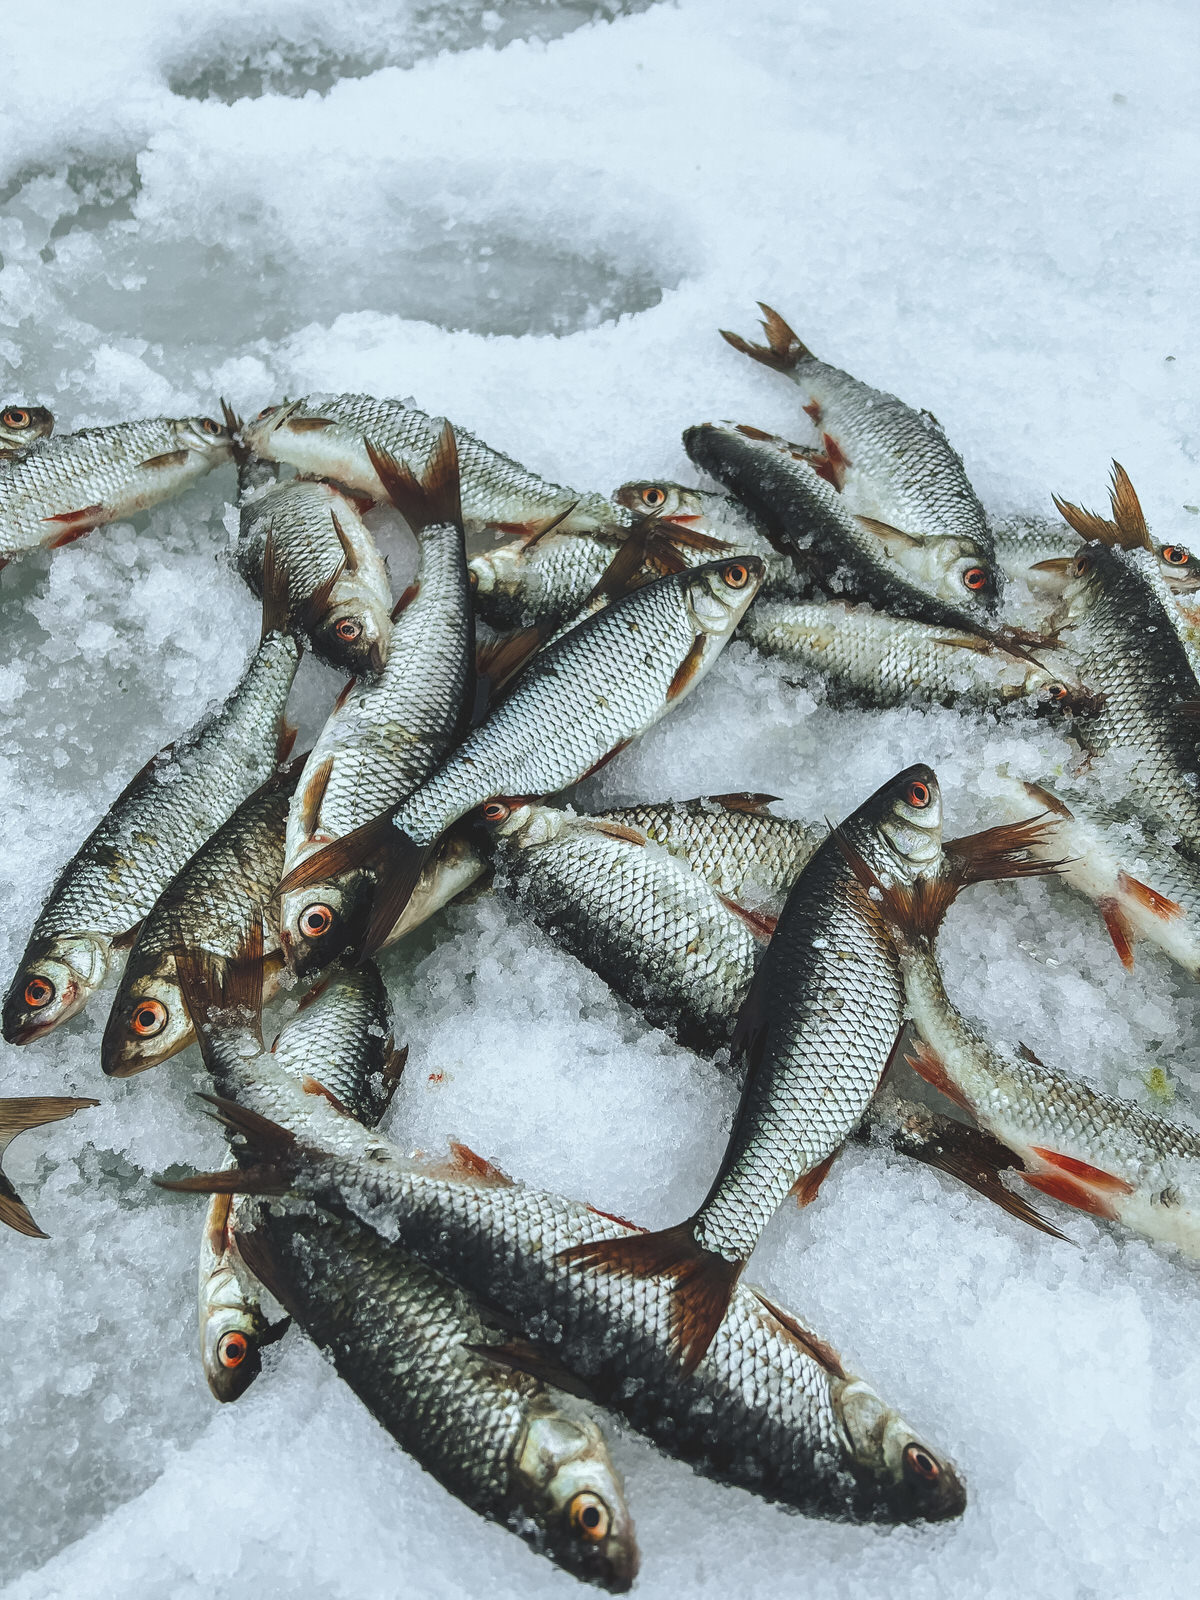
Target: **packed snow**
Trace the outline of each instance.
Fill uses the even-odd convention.
[[[657,474],[695,481],[679,440],[688,423],[727,417],[794,434],[796,391],[719,341],[719,325],[752,333],[756,298],[776,305],[818,354],[938,415],[992,515],[1048,511],[1051,491],[1100,506],[1110,457],[1126,465],[1158,536],[1198,547],[1194,11],[1190,3],[820,4],[793,0],[316,4],[311,0],[210,0],[202,7],[59,0],[6,26],[0,179],[0,399],[51,405],[62,429],[138,416],[214,412],[223,393],[244,412],[316,389],[412,395],[549,477],[589,490]],[[573,1580],[458,1504],[395,1446],[297,1331],[265,1355],[265,1373],[233,1407],[210,1398],[196,1352],[194,1278],[201,1203],[152,1188],[149,1174],[219,1160],[223,1141],[191,1095],[204,1079],[195,1052],[124,1083],[99,1075],[105,996],[86,1013],[30,1047],[0,1046],[3,1094],[95,1094],[101,1107],[19,1141],[5,1166],[51,1240],[0,1237],[0,1419],[8,1481],[0,1541],[3,1600],[568,1595]],[[700,1479],[609,1422],[642,1549],[643,1596],[1171,1597],[1193,1593],[1200,1550],[1200,1283],[1194,1265],[1058,1207],[1069,1245],[1036,1234],[931,1172],[874,1150],[852,1149],[806,1212],[781,1211],[750,1268],[963,1470],[971,1502],[961,1522],[888,1531],[809,1522]],[[449,910],[384,960],[411,1061],[388,1125],[405,1142],[435,1149],[454,1136],[523,1177],[652,1224],[678,1220],[707,1190],[734,1110],[729,1078],[646,1026],[497,897]],[[159,511],[9,567],[0,580],[1,971],[7,983],[52,877],[138,766],[232,687],[258,632],[257,607],[231,567],[229,467]],[[986,825],[997,772],[1052,776],[1068,753],[1050,724],[911,710],[837,713],[737,642],[691,699],[588,786],[587,799],[614,803],[736,789],[773,791],[797,817],[842,816],[899,767],[924,759],[940,774],[953,833]],[[1126,974],[1093,910],[1054,885],[975,889],[954,909],[941,944],[951,995],[998,1035],[1146,1105],[1189,1116],[1197,1104],[1200,990],[1147,947]],[[294,697],[310,740],[339,684],[307,660]],[[376,518],[397,594],[414,564],[409,536]]]

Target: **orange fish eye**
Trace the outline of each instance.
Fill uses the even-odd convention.
[[[748,568],[743,563],[732,563],[724,569],[722,576],[726,584],[731,588],[738,589],[746,586],[749,581],[750,576]]]
[[[906,792],[906,798],[909,804],[918,809],[925,809],[931,803],[931,793],[928,785],[919,780],[911,783]]]
[[[935,1459],[922,1447],[915,1443],[910,1443],[903,1452],[903,1461],[905,1470],[929,1483],[934,1483],[940,1478],[941,1468]]]
[[[255,421],[262,420],[271,414],[277,408],[274,406],[266,406],[257,415]]]
[[[611,1518],[608,1508],[599,1497],[586,1490],[575,1495],[569,1504],[568,1513],[571,1526],[578,1535],[589,1543],[598,1543],[606,1537],[611,1524]]]
[[[35,976],[27,983],[24,993],[25,1004],[34,1009],[42,1009],[53,1000],[56,992],[55,987],[48,979],[40,976]]]
[[[2,418],[3,424],[9,428],[22,429],[28,426],[31,420],[30,413],[23,408],[13,407],[4,411]]]
[[[210,418],[205,417],[200,419],[200,426],[205,433],[215,436],[222,432],[221,426],[217,422]]]
[[[495,800],[483,805],[481,814],[486,821],[496,823],[506,820],[510,814],[511,808],[503,801]]]
[[[642,488],[641,497],[644,504],[655,508],[665,503],[666,495],[664,490],[660,486],[653,485]]]
[[[1173,545],[1162,548],[1162,557],[1167,563],[1176,566],[1182,566],[1189,562],[1190,554],[1184,547]]]
[[[1066,686],[1062,684],[1051,684],[1048,687],[1049,696],[1055,701],[1060,702],[1064,701],[1068,698],[1069,692]]]
[[[149,1037],[161,1032],[166,1025],[168,1018],[167,1010],[161,1002],[151,999],[139,1003],[132,1014],[131,1025],[133,1032],[140,1037]]]
[[[249,1344],[244,1334],[235,1330],[224,1334],[218,1344],[217,1353],[221,1365],[228,1369],[235,1369],[242,1364],[249,1352]]]
[[[346,642],[352,642],[358,638],[362,632],[362,624],[351,618],[344,618],[336,624],[335,632],[340,639]]]
[[[303,911],[299,920],[300,931],[308,938],[318,938],[327,933],[332,926],[334,920],[332,911],[328,906],[318,903],[309,906]]]
[[[978,591],[986,585],[987,579],[987,572],[983,567],[973,566],[963,573],[962,580],[965,586],[972,591]]]

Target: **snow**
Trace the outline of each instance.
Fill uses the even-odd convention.
[[[1197,361],[1193,8],[1185,2],[933,5],[797,0],[402,5],[214,0],[199,8],[60,0],[8,28],[0,174],[0,366],[4,398],[51,404],[64,428],[133,416],[214,411],[223,392],[243,411],[315,388],[413,395],[549,476],[589,490],[662,473],[693,481],[678,437],[686,424],[726,416],[789,433],[798,414],[791,386],[729,351],[715,329],[752,331],[756,298],[777,306],[818,354],[937,413],[993,515],[1047,512],[1051,491],[1101,506],[1110,456],[1125,463],[1158,535],[1196,547]],[[195,1203],[150,1188],[146,1174],[218,1158],[221,1141],[189,1095],[202,1079],[193,1053],[123,1084],[99,1076],[103,1002],[37,1044],[0,1048],[1,1093],[96,1094],[102,1106],[17,1143],[6,1165],[51,1241],[2,1238],[0,1430],[10,1471],[0,1547],[3,1600],[179,1597],[566,1595],[572,1580],[457,1504],[397,1450],[302,1337],[290,1335],[236,1407],[211,1401],[194,1348]],[[1186,1595],[1195,1591],[1200,1403],[1194,1268],[1086,1218],[1055,1215],[1076,1244],[1048,1241],[900,1158],[851,1150],[805,1215],[780,1213],[751,1269],[964,1470],[971,1502],[960,1524],[888,1531],[808,1523],[704,1481],[610,1426],[643,1550],[642,1595],[865,1597]],[[518,1174],[647,1222],[676,1220],[707,1188],[734,1105],[726,1079],[639,1021],[498,899],[455,908],[386,960],[411,1063],[389,1126],[426,1148],[457,1136]],[[257,611],[229,562],[229,468],[155,513],[7,569],[0,583],[1,972],[11,972],[52,876],[137,766],[231,687],[257,634]],[[1065,752],[1050,726],[916,711],[834,713],[739,642],[687,703],[590,786],[607,802],[745,788],[778,792],[792,815],[842,815],[895,770],[920,758],[939,771],[953,832],[986,824],[998,769],[1050,776]],[[1181,1115],[1197,1104],[1197,990],[1151,950],[1123,972],[1093,911],[1052,886],[973,890],[952,913],[942,945],[950,992],[997,1034],[1150,1105],[1149,1071],[1165,1071]],[[306,661],[296,694],[305,736],[317,729],[336,680]],[[395,530],[383,534],[398,591],[412,551]]]

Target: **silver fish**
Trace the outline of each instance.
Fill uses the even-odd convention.
[[[0,414],[0,466],[5,465],[5,456],[22,450],[39,439],[47,437],[53,432],[55,418],[51,412],[45,408],[10,403]]]
[[[198,1281],[198,1312],[201,1359],[205,1376],[214,1399],[229,1404],[241,1396],[261,1371],[261,1348],[279,1339],[286,1330],[287,1318],[273,1325],[262,1310],[260,1285],[241,1257],[236,1236],[243,1214],[253,1210],[253,1203],[236,1196],[214,1194],[207,1209],[201,1233]]]
[[[549,795],[573,785],[658,721],[698,683],[732,635],[762,581],[762,565],[755,557],[716,563],[645,585],[579,624],[537,654],[486,718],[418,789],[398,807],[304,861],[282,883],[286,893],[373,860],[379,861],[380,885],[362,945],[374,950],[397,922],[438,838],[458,819],[494,795]]]
[[[444,424],[405,401],[345,394],[314,397],[267,409],[241,431],[244,443],[261,459],[290,464],[305,475],[327,478],[380,499],[386,493],[366,448],[370,440],[419,478],[435,449]],[[469,537],[490,529],[530,535],[556,527],[568,532],[588,532],[629,526],[631,515],[600,494],[585,494],[544,480],[463,429],[455,427],[461,471],[461,498],[464,526]]]
[[[25,1043],[43,1034],[80,1010],[103,981],[114,951],[129,942],[163,890],[244,799],[263,784],[285,756],[284,711],[299,660],[299,647],[291,636],[278,630],[283,608],[282,583],[271,564],[272,582],[264,609],[264,635],[235,689],[222,705],[157,755],[133,778],[61,872],[40,913],[3,1005],[3,1035],[9,1043]]]
[[[98,526],[130,516],[174,496],[230,456],[232,447],[228,429],[207,417],[121,423],[43,439],[0,470],[0,567],[15,556],[43,547],[53,549],[72,542]]]
[[[0,1097],[0,1161],[10,1143],[24,1131],[72,1116],[77,1110],[99,1104],[97,1100],[84,1098],[46,1097]],[[42,1238],[47,1237],[33,1219],[26,1205],[0,1166],[0,1221],[16,1231],[30,1237]]]
[[[311,750],[288,816],[285,868],[287,875],[318,857],[331,842],[339,840],[406,799],[428,777],[468,724],[474,686],[474,632],[458,496],[459,483],[454,433],[447,427],[420,484],[396,464],[379,459],[392,495],[419,531],[421,562],[416,594],[398,615],[387,665],[378,682],[349,685]],[[360,866],[311,880],[302,891],[281,893],[280,916],[283,944],[293,970],[308,974],[336,957],[347,945],[375,890],[374,873]]]

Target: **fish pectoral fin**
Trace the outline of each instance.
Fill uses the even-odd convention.
[[[728,896],[718,891],[717,898],[732,914],[740,919],[761,942],[768,943],[775,933],[778,923],[778,918],[770,914],[744,907]]]
[[[349,1109],[337,1096],[316,1078],[310,1074],[304,1074],[300,1080],[301,1090],[306,1094],[325,1099],[337,1112],[344,1116],[353,1118],[354,1114]]]
[[[856,515],[855,520],[867,531],[879,538],[890,554],[919,549],[923,543],[921,539],[878,519],[863,515]]]
[[[680,697],[695,679],[700,670],[707,652],[708,634],[700,633],[696,637],[677,669],[666,692],[666,700],[672,701]]]
[[[579,783],[597,774],[602,770],[627,748],[633,740],[625,739],[620,741],[593,763],[582,776]]]
[[[75,535],[88,531],[98,525],[108,514],[103,504],[97,503],[79,509],[43,518],[42,521],[51,524],[57,524],[75,531]]]
[[[335,419],[323,417],[302,417],[292,416],[287,419],[288,431],[295,433],[314,432],[323,430],[335,425]]]
[[[1121,870],[1118,874],[1118,889],[1144,908],[1163,920],[1172,921],[1183,915],[1183,907],[1179,904]]]
[[[1123,966],[1128,970],[1133,970],[1135,962],[1133,948],[1133,930],[1118,901],[1110,897],[1104,897],[1097,901],[1097,907]]]
[[[905,1062],[924,1081],[968,1114],[973,1114],[971,1105],[950,1076],[943,1060],[926,1041],[918,1037],[909,1044],[904,1053]]]
[[[244,1230],[235,1227],[234,1242],[241,1259],[257,1281],[284,1307],[288,1314],[259,1338],[260,1345],[276,1341],[282,1337],[297,1310],[297,1304],[291,1289],[284,1262],[266,1229],[257,1227]]]
[[[830,1345],[801,1324],[793,1314],[778,1306],[758,1289],[752,1289],[751,1293],[774,1319],[787,1331],[820,1366],[834,1377],[844,1379],[847,1375],[836,1350]]]
[[[316,831],[322,804],[334,766],[334,759],[332,755],[324,758],[309,776],[297,798],[298,818],[305,838],[311,837]]]
[[[556,619],[545,623],[534,624],[499,635],[479,645],[476,654],[476,702],[473,712],[473,725],[478,725],[486,715],[501,688],[525,666],[558,625]]]
[[[722,338],[735,349],[774,370],[787,374],[791,374],[802,361],[814,359],[811,353],[785,321],[771,308],[760,302],[759,307],[763,314],[762,325],[767,341],[765,345],[755,344],[738,335],[723,329],[719,330]]]
[[[1020,1171],[1019,1175],[1025,1183],[1043,1193],[1087,1214],[1113,1219],[1118,1215],[1117,1200],[1120,1196],[1133,1192],[1133,1186],[1121,1179],[1074,1158],[1064,1156],[1045,1148],[1033,1147],[1033,1154],[1053,1169],[1049,1171]]]
[[[139,463],[139,469],[153,471],[181,466],[187,462],[190,453],[185,447],[173,451],[167,452],[145,459]]]
[[[732,1261],[702,1246],[695,1237],[692,1218],[665,1230],[583,1243],[560,1252],[558,1259],[593,1270],[634,1278],[667,1278],[671,1280],[671,1347],[679,1362],[679,1377],[689,1376],[702,1361],[723,1319],[745,1263]]]
[[[816,1199],[822,1185],[843,1147],[839,1147],[817,1165],[799,1177],[788,1192],[796,1199],[798,1207],[802,1209],[808,1206]]]
[[[512,1371],[524,1373],[564,1392],[593,1403],[599,1403],[599,1397],[589,1385],[532,1343],[519,1336],[500,1343],[474,1343],[463,1346],[470,1353]]]
[[[1045,573],[1065,577],[1069,575],[1074,564],[1075,557],[1064,556],[1047,559],[1031,564],[1027,570],[1034,572]]]

